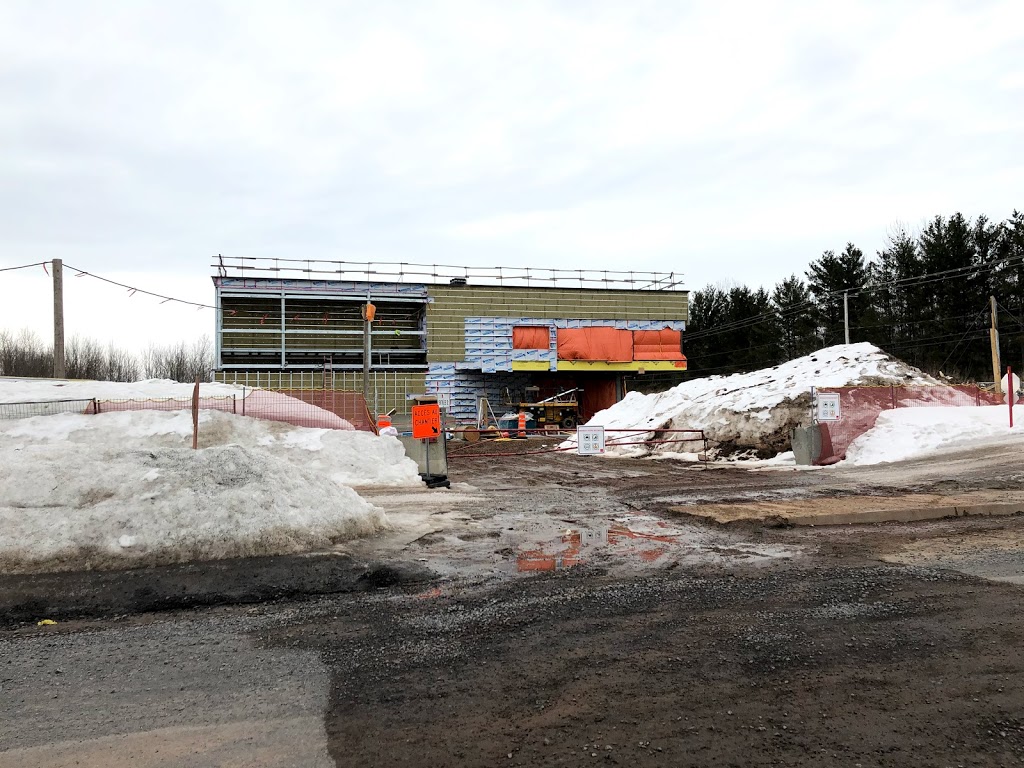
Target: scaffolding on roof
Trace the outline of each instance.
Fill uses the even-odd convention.
[[[682,291],[682,277],[674,272],[564,269],[529,267],[493,267],[395,262],[362,262],[304,259],[288,259],[264,257],[227,257],[219,254],[213,266],[221,278],[247,278],[348,281],[388,283],[410,283],[454,285],[545,287],[602,290]]]

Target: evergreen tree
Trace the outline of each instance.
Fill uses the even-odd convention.
[[[746,286],[738,286],[730,289],[728,296],[728,322],[734,327],[723,335],[725,347],[728,352],[728,359],[724,364],[732,371],[750,370],[774,364],[776,360],[774,319],[770,297],[765,289],[752,290]]]
[[[856,291],[867,284],[869,273],[862,251],[852,243],[848,243],[844,251],[838,256],[832,251],[827,251],[817,260],[810,265],[807,274],[809,290],[814,299],[817,330],[822,347],[844,342],[843,311],[843,292],[850,292],[849,309],[851,327],[859,325],[868,298],[857,296]]]
[[[995,254],[993,260],[996,268],[991,281],[991,292],[1008,312],[1004,312],[1000,322],[1001,357],[1008,364],[1024,369],[1024,283],[1024,213],[1014,210],[1010,217],[999,225],[998,237],[994,245]]]
[[[811,295],[805,283],[794,274],[777,284],[771,295],[771,304],[774,311],[780,362],[810,353],[817,348],[816,328],[812,312]]]
[[[871,340],[880,346],[889,349],[899,348],[911,350],[919,328],[911,319],[919,317],[924,305],[924,300],[919,294],[920,288],[909,287],[924,271],[916,238],[900,225],[890,234],[885,248],[878,252],[878,261],[872,264],[869,280],[869,289],[877,314],[879,327]],[[908,358],[908,362],[916,365],[921,361]]]
[[[992,377],[988,338],[988,295],[994,295],[1000,305],[1000,336],[1003,361],[1024,371],[1024,214],[1016,210],[1007,220],[996,224],[983,214],[973,221],[960,213],[932,218],[917,236],[897,225],[872,264],[852,242],[840,254],[828,250],[808,266],[806,283],[793,274],[770,291],[739,286],[706,288],[693,294],[686,342],[691,372],[726,373],[768,366],[843,340],[843,293],[848,291],[851,341],[870,341],[912,364],[934,373],[940,370],[978,381]]]
[[[960,351],[959,347],[984,311],[988,294],[987,274],[981,269],[972,225],[961,213],[955,213],[947,220],[938,215],[926,226],[918,239],[924,271],[935,277],[921,285],[923,297],[929,302],[921,310],[920,319],[927,330],[928,348],[923,348],[922,358],[935,366],[941,366]],[[963,372],[976,375],[981,371],[988,356],[983,345],[971,345],[967,352],[958,356]]]
[[[708,286],[692,294],[689,305],[689,320],[684,340],[684,350],[688,360],[688,371],[708,370],[717,364],[711,350],[721,348],[716,333],[727,321],[729,314],[729,302],[728,293],[720,287]]]

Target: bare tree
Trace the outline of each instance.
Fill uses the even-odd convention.
[[[197,375],[204,382],[212,379],[213,359],[212,345],[209,336],[204,335],[190,344],[182,342],[164,346],[151,345],[143,352],[142,361],[143,374],[147,378],[171,379],[184,382],[195,381]]]
[[[0,332],[0,375],[30,377],[43,377],[53,375],[53,357],[52,348],[44,344],[35,333],[23,328],[17,335],[4,330]]]
[[[191,343],[181,342],[165,346],[152,345],[143,352],[140,359],[129,351],[111,343],[105,347],[94,339],[76,335],[70,338],[65,349],[66,371],[69,378],[115,381],[135,381],[142,375],[148,378],[163,378],[186,382],[194,381],[198,375],[202,381],[212,380],[213,352],[210,337],[205,335]],[[0,375],[41,378],[51,377],[53,370],[53,348],[41,341],[36,333],[24,329],[16,334],[0,329]]]

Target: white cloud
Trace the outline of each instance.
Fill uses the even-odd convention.
[[[882,244],[889,224],[958,211],[1001,218],[1020,205],[1018,146],[1024,123],[1020,62],[1024,59],[1024,7],[1018,2],[864,4],[663,2],[562,4],[543,2],[328,3],[214,2],[70,4],[27,0],[0,5],[0,180],[0,266],[58,257],[101,274],[132,273],[140,285],[207,285],[212,254],[614,268],[625,264],[686,273],[691,288],[726,278],[772,283],[852,238],[869,254]],[[15,283],[1,278],[0,327],[18,326],[30,314]],[[121,333],[100,293],[90,311],[79,314],[79,329],[101,336]],[[171,323],[157,311],[139,313],[132,325],[162,333]]]

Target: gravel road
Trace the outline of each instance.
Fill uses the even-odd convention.
[[[751,472],[733,468],[698,471],[674,462],[583,460],[568,456],[522,457],[506,464],[463,456],[452,462],[453,492],[375,496],[403,526],[392,534],[308,558],[233,562],[120,576],[66,576],[31,581],[0,580],[0,766],[265,766],[724,765],[1000,766],[1024,763],[1024,592],[1011,581],[1023,571],[1024,517],[814,529],[700,525],[670,510],[695,499],[807,498],[943,489],[955,491],[1020,487],[1014,456],[998,459],[963,456],[865,471]],[[34,625],[51,608],[55,626]]]

